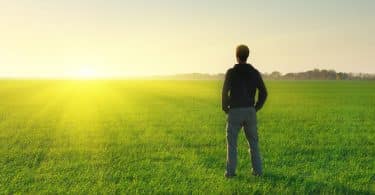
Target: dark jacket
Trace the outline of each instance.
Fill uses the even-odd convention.
[[[222,107],[223,111],[227,112],[231,108],[250,107],[254,107],[257,111],[261,109],[265,102],[267,97],[267,91],[263,81],[261,75],[252,65],[248,64],[236,64],[234,67],[229,69],[226,73],[225,79],[222,91]],[[255,95],[257,89],[259,90],[258,95],[258,99],[255,104]]]

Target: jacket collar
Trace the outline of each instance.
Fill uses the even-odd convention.
[[[235,63],[234,68],[242,67],[249,66],[251,67],[252,65],[248,63],[244,64],[236,64]]]

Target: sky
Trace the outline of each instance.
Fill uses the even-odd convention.
[[[224,72],[236,63],[234,53],[237,44],[247,44],[251,51],[249,62],[262,72],[279,71],[283,73],[304,71],[316,68],[348,72],[358,72],[375,73],[375,0],[317,0],[311,1],[289,0],[193,0],[186,1],[168,0],[151,1],[147,0],[127,1],[129,0],[0,0],[0,77],[54,77],[77,76],[114,76],[157,75],[198,72],[215,74]]]

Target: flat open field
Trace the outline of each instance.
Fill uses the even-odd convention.
[[[226,116],[221,111],[221,81],[39,81],[2,80],[0,84],[0,193],[48,193],[52,192],[63,193],[164,193],[168,192],[179,193],[201,192],[216,193],[325,193],[375,193],[375,82],[363,81],[268,81],[269,98],[263,110],[258,113],[260,146],[263,157],[265,175],[260,178],[253,177],[244,134],[240,133],[238,177],[228,180],[223,177],[225,165],[226,148],[225,131]]]

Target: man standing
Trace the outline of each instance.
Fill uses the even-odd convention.
[[[245,45],[239,45],[236,50],[236,55],[238,64],[235,65],[226,72],[225,80],[222,92],[222,108],[224,112],[228,114],[227,125],[227,157],[225,177],[230,178],[237,175],[235,174],[237,161],[237,140],[239,131],[243,126],[250,149],[250,153],[253,170],[253,175],[258,176],[262,175],[262,164],[258,144],[257,121],[256,116],[256,112],[260,110],[266,101],[267,95],[267,91],[263,81],[261,75],[252,65],[247,63],[247,61],[249,54],[249,48]],[[258,95],[257,102],[255,102],[255,98],[256,90],[258,90]]]

